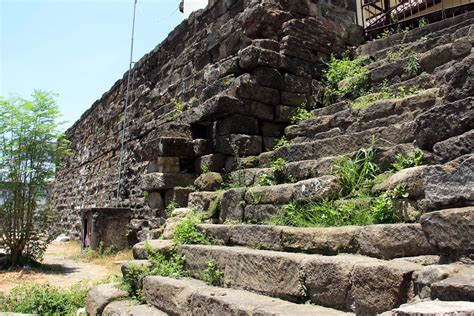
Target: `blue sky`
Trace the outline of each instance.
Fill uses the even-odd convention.
[[[72,125],[82,114],[128,70],[133,4],[133,0],[0,0],[0,95],[6,97],[13,95],[28,97],[35,88],[59,93],[58,103],[67,122],[65,127]],[[182,20],[182,14],[177,10],[180,0],[138,0],[134,60],[136,61],[162,41]]]

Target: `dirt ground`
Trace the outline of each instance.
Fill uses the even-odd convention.
[[[43,264],[41,268],[26,268],[9,271],[0,271],[0,294],[8,294],[11,289],[21,284],[27,283],[48,284],[63,288],[67,288],[79,282],[89,282],[91,283],[102,280],[112,275],[120,275],[120,267],[122,263],[132,258],[131,251],[122,252],[114,256],[93,259],[91,260],[80,255],[80,245],[76,242],[53,242],[48,248],[44,256]]]

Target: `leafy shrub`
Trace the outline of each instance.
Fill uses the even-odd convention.
[[[297,124],[313,117],[313,112],[306,109],[305,105],[301,105],[303,106],[298,107],[294,114],[292,116],[290,120],[291,123],[293,124]]]
[[[216,286],[222,286],[223,282],[224,272],[221,271],[213,259],[207,262],[207,268],[202,272],[200,278],[204,281],[211,285]]]
[[[273,170],[272,174],[264,174],[260,175],[256,185],[263,186],[270,186],[275,185],[292,182],[295,182],[295,179],[291,176],[287,176],[284,171],[284,168],[287,162],[284,158],[279,158],[270,163]]]
[[[422,165],[423,164],[424,152],[419,148],[415,148],[415,151],[413,156],[405,155],[401,154],[397,155],[396,160],[392,165],[392,169],[395,171],[399,171],[408,168]]]
[[[257,183],[258,186],[271,186],[276,185],[278,184],[275,179],[273,175],[274,174],[268,174],[264,173],[259,176]]]
[[[178,206],[178,204],[176,202],[172,201],[170,202],[169,202],[165,209],[165,213],[167,217],[171,217],[172,213]]]
[[[339,98],[344,97],[356,98],[367,93],[368,87],[368,79],[369,71],[365,65],[365,61],[361,58],[358,58],[351,60],[347,54],[340,59],[338,59],[332,56],[328,64],[328,68],[323,73],[323,79],[326,85],[327,90],[324,103],[327,105],[335,101]]]
[[[201,222],[198,218],[194,216],[188,216],[188,217],[180,221],[176,227],[173,237],[173,241],[177,244],[206,244],[204,245],[211,244],[209,239],[203,232],[199,231],[197,225]]]
[[[341,158],[336,164],[335,169],[335,175],[338,176],[343,187],[342,195],[354,195],[357,191],[364,190],[371,186],[374,180],[379,173],[379,168],[374,162],[374,150],[372,146],[371,148],[359,150],[353,159],[346,157]]]
[[[27,313],[31,313],[43,315],[75,315],[77,309],[85,306],[85,299],[90,288],[80,283],[73,286],[69,289],[62,289],[47,285],[36,285],[38,284],[23,285],[16,287],[11,290],[10,295],[0,300],[0,310],[4,312]]]

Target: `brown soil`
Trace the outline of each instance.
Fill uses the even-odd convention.
[[[47,248],[41,268],[26,268],[9,271],[0,271],[0,294],[8,294],[11,289],[22,284],[29,284],[33,283],[40,284],[48,284],[59,287],[67,288],[79,282],[87,282],[93,283],[104,279],[113,275],[119,275],[121,263],[131,259],[131,251],[122,252],[117,255],[103,258],[91,259],[81,255],[79,243],[73,242],[69,242],[65,243],[59,242],[54,242]]]

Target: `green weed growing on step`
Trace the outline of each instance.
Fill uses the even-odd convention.
[[[284,136],[280,138],[277,143],[274,147],[273,150],[277,150],[290,144],[289,140]]]
[[[145,200],[147,200],[149,195],[149,192],[147,191],[143,191],[142,195]]]
[[[339,178],[343,188],[342,195],[354,195],[357,191],[367,190],[372,185],[374,180],[380,172],[378,167],[374,162],[374,155],[375,153],[373,147],[366,149],[362,149],[357,152],[354,158],[344,157],[338,160],[335,166],[334,174]]]
[[[171,217],[173,211],[177,208],[178,208],[178,204],[176,202],[172,201],[171,201],[170,201],[167,206],[166,204],[165,213],[168,218]]]
[[[148,260],[151,262],[150,275],[157,275],[174,278],[180,278],[189,276],[189,273],[184,269],[185,257],[180,255],[173,250],[168,257],[156,251],[148,256]]]
[[[429,23],[429,21],[424,17],[422,17],[418,22],[418,27],[422,28],[423,27],[427,26]]]
[[[259,176],[257,183],[258,186],[271,186],[276,185],[278,184],[275,179],[273,175],[274,174],[270,174],[264,173]]]
[[[151,274],[149,267],[143,266],[135,263],[131,263],[133,264],[128,265],[125,273],[121,281],[120,288],[121,288],[129,293],[130,297],[142,303],[146,302],[145,301],[142,290],[143,283],[143,279],[147,276]]]
[[[313,117],[313,112],[308,110],[305,105],[301,105],[301,106],[297,108],[295,112],[292,116],[290,120],[291,123],[293,124],[297,124],[301,122],[309,119]]]
[[[385,80],[380,86],[379,91],[381,92],[374,93],[359,97],[359,98],[352,102],[352,108],[357,109],[361,109],[366,108],[373,103],[379,101],[391,99],[404,98],[418,93],[419,89],[415,86],[408,87],[403,85],[399,86],[396,90],[393,90],[388,87],[388,82],[389,81]]]
[[[328,64],[327,68],[323,73],[323,79],[326,86],[326,91],[323,104],[327,105],[343,97],[350,98],[356,98],[367,93],[368,89],[368,84],[369,72],[365,64],[365,60],[361,58],[351,59],[346,53],[340,60],[332,56]]]
[[[206,245],[211,244],[210,239],[203,232],[199,231],[198,227],[197,227],[201,220],[195,216],[188,216],[188,217],[180,221],[176,227],[175,231],[173,235],[173,240],[175,244],[202,244]]]
[[[409,75],[413,75],[412,76],[419,74],[421,68],[419,60],[419,56],[417,53],[413,52],[411,52],[404,67],[404,71]]]
[[[207,264],[207,268],[201,273],[200,278],[204,281],[211,285],[216,286],[222,286],[223,284],[224,272],[220,270],[215,261],[214,260],[210,260]]]
[[[377,39],[383,39],[387,38],[392,35],[396,33],[395,32],[392,28],[385,28],[387,29],[383,29],[385,30],[377,36]]]
[[[286,160],[282,158],[278,158],[271,163],[273,170],[271,174],[267,174],[265,173],[259,176],[257,183],[258,186],[269,186],[281,184],[286,183],[291,183],[296,181],[293,176],[285,174],[284,169],[285,165],[288,164]]]
[[[210,172],[209,165],[205,164],[204,164],[200,166],[201,170],[202,175],[203,174],[208,173]]]
[[[406,184],[400,184],[402,183],[396,185],[396,187],[381,194],[377,198],[372,199],[370,207],[371,212],[375,223],[385,224],[388,223],[396,223],[403,221],[398,216],[395,211],[394,203],[396,199],[404,198],[408,198],[407,188]]]
[[[403,51],[399,50],[400,51],[392,51],[387,54],[387,61],[389,62],[393,62],[401,60],[403,56]]]
[[[397,155],[396,160],[392,165],[392,170],[395,171],[399,171],[408,168],[422,165],[423,164],[424,152],[419,148],[415,148],[414,154],[412,155],[407,155],[401,154]]]

